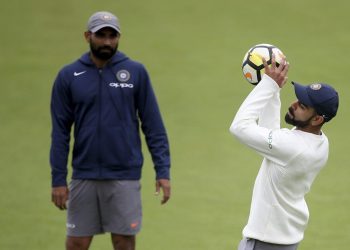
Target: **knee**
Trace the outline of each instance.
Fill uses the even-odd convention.
[[[114,249],[122,250],[126,249],[131,250],[135,248],[135,236],[131,235],[132,236],[124,235],[118,235],[112,234],[112,238]]]
[[[66,244],[66,249],[69,250],[86,250],[88,249],[90,245],[91,239],[90,237],[67,237]]]

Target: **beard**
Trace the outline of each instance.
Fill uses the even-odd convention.
[[[296,127],[300,128],[304,128],[304,127],[308,126],[311,120],[314,116],[310,117],[308,120],[304,121],[296,120],[295,118],[293,109],[290,107],[288,110],[290,111],[286,113],[285,118],[285,122]],[[292,115],[289,115],[290,114]]]
[[[118,45],[114,48],[110,46],[102,46],[100,47],[96,46],[90,39],[90,50],[93,55],[97,58],[101,60],[106,61],[113,57],[113,56],[116,52],[117,51]]]

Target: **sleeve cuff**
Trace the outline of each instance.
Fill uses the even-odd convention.
[[[156,166],[155,169],[156,173],[156,177],[157,181],[159,179],[166,179],[170,180],[170,166]]]
[[[264,82],[268,82],[270,86],[274,88],[276,90],[280,90],[280,88],[276,81],[272,78],[266,74],[264,74],[262,80],[263,81],[264,79]]]

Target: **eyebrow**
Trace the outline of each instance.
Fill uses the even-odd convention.
[[[305,106],[307,108],[311,107],[307,105],[298,100],[299,104]]]

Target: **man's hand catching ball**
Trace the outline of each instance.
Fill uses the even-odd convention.
[[[265,71],[265,75],[266,74],[274,80],[279,86],[281,88],[284,86],[287,81],[288,78],[287,75],[289,68],[289,63],[287,62],[285,57],[283,58],[282,59],[281,63],[277,66],[274,53],[273,55],[272,53],[272,58],[271,65],[269,66],[266,61],[265,58],[262,58],[264,66]]]

